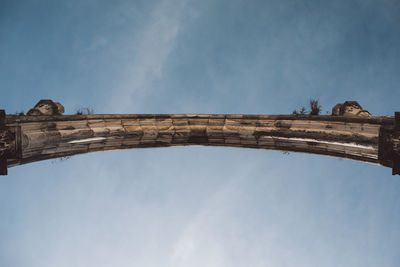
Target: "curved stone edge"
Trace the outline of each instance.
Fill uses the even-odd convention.
[[[23,157],[20,158],[20,164],[33,161],[42,159],[103,150],[184,145],[206,145],[270,149],[334,155],[333,151],[340,151],[344,148],[343,154],[334,154],[343,157],[367,161],[372,161],[376,164],[378,137],[380,125],[349,122],[310,120],[287,120],[287,116],[279,116],[279,120],[273,116],[197,115],[179,115],[151,116],[131,115],[120,118],[116,116],[107,116],[101,119],[89,117],[85,120],[75,120],[67,121],[63,120],[24,122],[19,124],[22,129],[25,141]],[[358,148],[352,150],[351,143],[370,146],[376,146],[376,152],[370,151],[362,157],[357,155]]]
[[[82,115],[55,115],[45,116],[41,115],[35,116],[27,116],[11,115],[7,114],[5,120],[6,124],[11,124],[29,122],[63,121],[97,119],[111,119],[148,118],[160,119],[173,118],[184,118],[188,117],[195,118],[202,118],[210,116],[223,117],[230,119],[256,119],[260,118],[262,119],[297,120],[304,120],[327,121],[354,122],[387,125],[393,125],[393,117],[389,117],[385,116],[381,117],[351,117],[327,115],[303,115],[299,114],[295,115],[270,115],[252,114],[248,115],[236,114],[104,114]]]
[[[2,150],[7,152],[8,164],[12,166],[42,160],[54,158],[50,155],[39,155],[34,159],[23,159],[21,149],[22,145],[21,130],[21,125],[26,125],[33,122],[42,122],[45,124],[56,121],[62,121],[67,122],[70,120],[77,121],[121,119],[139,118],[140,119],[197,119],[208,118],[211,116],[222,119],[247,119],[251,120],[258,119],[283,120],[303,120],[360,123],[376,124],[380,125],[378,148],[377,159],[375,160],[364,159],[356,156],[337,154],[330,152],[318,151],[318,154],[342,157],[367,162],[380,164],[384,166],[393,168],[393,174],[400,174],[398,165],[399,151],[398,141],[399,131],[399,114],[397,111],[394,117],[351,118],[336,116],[283,115],[218,115],[196,114],[149,114],[127,115],[75,115],[53,116],[27,116],[5,115],[3,110],[1,122],[2,132],[8,132],[14,139],[9,141],[9,148]],[[255,145],[247,144],[246,146],[234,144],[216,144],[199,143],[202,137],[201,135],[197,137],[194,135],[194,142],[187,142],[183,144],[173,144],[176,145],[207,145],[237,147],[257,148],[272,149],[267,147],[262,147]],[[166,144],[158,143],[150,144],[140,145],[133,147],[120,147],[116,149],[133,148],[156,147],[172,146]],[[95,152],[95,150],[85,152],[79,151],[67,152],[63,154],[57,154],[56,157],[68,156],[90,152]],[[284,149],[280,148],[272,148],[273,149],[309,153],[316,153],[295,149]],[[6,165],[5,172],[8,170]]]

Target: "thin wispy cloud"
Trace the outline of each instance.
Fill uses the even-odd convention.
[[[148,25],[143,30],[135,39],[139,44],[129,57],[132,58],[131,65],[127,66],[127,77],[119,83],[114,90],[110,111],[124,113],[131,111],[133,105],[136,107],[143,105],[142,100],[150,93],[152,82],[162,77],[163,72],[163,68],[171,52],[174,48],[175,42],[181,28],[181,18],[184,11],[186,0],[161,0],[155,7],[151,13]]]

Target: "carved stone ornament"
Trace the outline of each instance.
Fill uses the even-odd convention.
[[[62,115],[64,112],[64,107],[58,102],[54,102],[51,100],[40,100],[34,107],[28,111],[27,115],[33,116],[48,115],[48,116],[55,115]]]
[[[370,113],[366,110],[362,109],[362,108],[357,101],[347,101],[342,104],[336,104],[332,109],[332,115],[336,116],[357,117],[372,117]]]

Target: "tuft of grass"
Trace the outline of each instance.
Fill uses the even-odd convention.
[[[318,101],[319,100],[313,99],[312,98],[309,100],[310,110],[309,115],[320,115],[321,111],[321,106]],[[307,113],[307,111],[305,107],[303,106],[298,110],[296,109],[292,111],[292,115],[306,115]]]
[[[306,110],[304,106],[302,106],[300,110],[293,110],[292,115],[304,115],[306,114]]]
[[[93,108],[87,107],[83,108],[79,108],[76,112],[75,115],[89,115],[94,114]]]
[[[318,100],[314,99],[310,99],[309,104],[310,102],[310,115],[319,115],[321,111],[321,106],[319,104]]]

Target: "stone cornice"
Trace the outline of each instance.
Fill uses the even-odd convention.
[[[313,116],[307,115],[244,115],[236,114],[219,115],[197,114],[138,114],[70,115],[40,115],[36,116],[14,115],[6,115],[2,112],[0,130],[2,141],[0,145],[3,175],[7,173],[7,168],[36,161],[100,151],[154,147],[186,146],[191,145],[218,146],[277,150],[318,154],[344,158],[391,167],[394,174],[400,174],[399,165],[399,138],[400,132],[399,113],[394,117]]]

